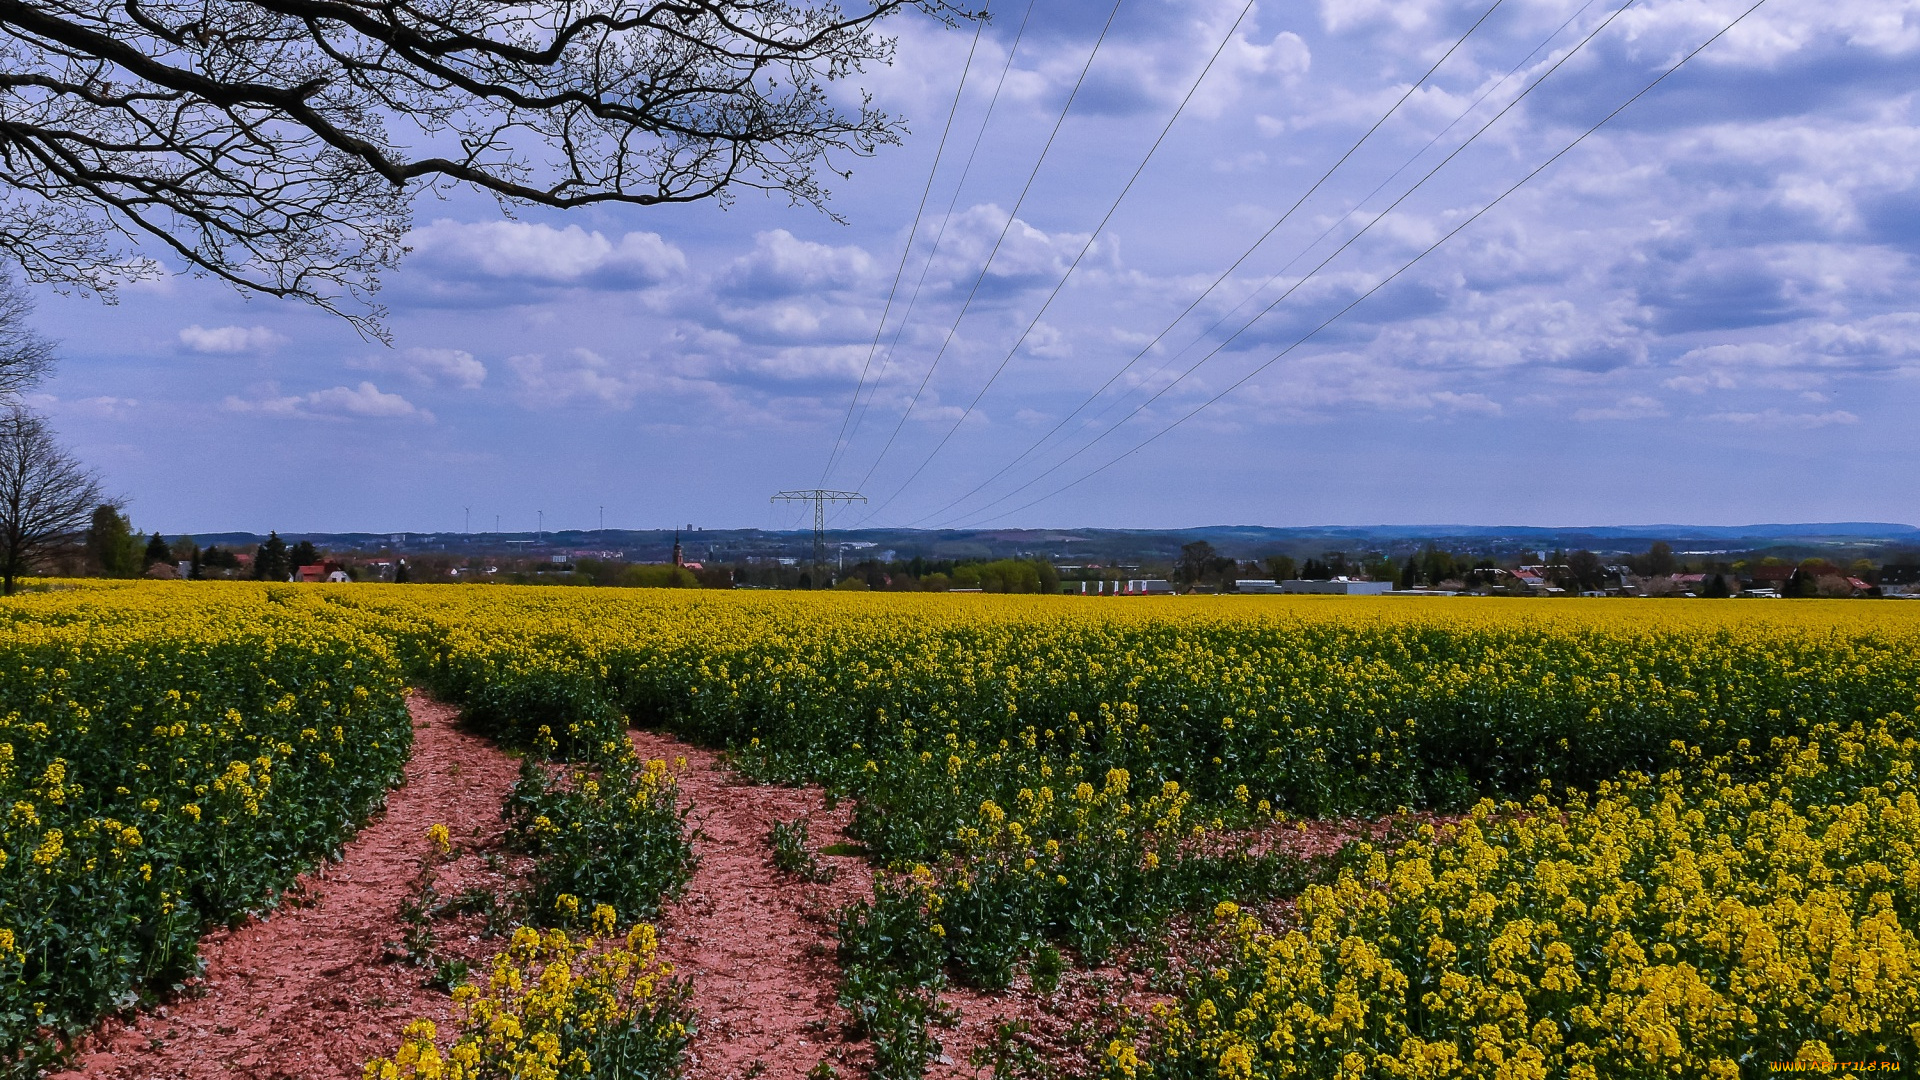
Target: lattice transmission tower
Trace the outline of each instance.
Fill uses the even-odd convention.
[[[830,503],[840,503],[867,502],[866,497],[860,493],[825,489],[793,489],[779,492],[770,497],[770,502],[812,502],[814,507],[812,560],[813,566],[812,580],[814,588],[821,588],[825,573],[825,506]]]

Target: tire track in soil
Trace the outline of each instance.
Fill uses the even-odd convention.
[[[455,729],[458,709],[415,694],[407,701],[415,726],[415,746],[401,785],[389,793],[386,810],[345,845],[342,860],[301,876],[272,918],[213,932],[201,941],[207,974],[179,999],[124,1021],[109,1020],[96,1032],[74,1071],[57,1074],[51,1080],[202,1080],[246,1077],[267,1080],[358,1080],[367,1059],[393,1052],[405,1023],[424,1016],[445,1028],[452,1011],[448,994],[424,987],[425,971],[387,960],[385,943],[401,939],[400,905],[410,896],[422,858],[430,851],[425,831],[434,823],[446,824],[462,849],[496,848],[505,828],[499,812],[519,765],[487,739]],[[477,858],[470,854],[442,871],[442,891]]]
[[[864,1073],[866,1045],[844,1039],[844,1014],[835,1001],[841,972],[833,957],[837,912],[843,905],[872,896],[872,870],[855,856],[820,856],[837,873],[829,883],[809,883],[773,867],[767,837],[773,824],[807,816],[816,848],[843,841],[852,816],[846,803],[829,812],[821,787],[792,788],[751,783],[726,765],[721,755],[657,732],[635,731],[631,737],[640,756],[670,762],[689,812],[700,862],[689,885],[658,921],[661,952],[690,983],[698,1027],[690,1052],[690,1080],[796,1080],[827,1059],[844,1078]]]

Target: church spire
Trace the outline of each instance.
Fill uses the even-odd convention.
[[[680,538],[680,530],[676,528],[675,533],[672,551],[672,564],[676,567],[680,567],[684,565],[683,551]]]

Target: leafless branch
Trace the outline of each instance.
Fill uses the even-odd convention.
[[[312,302],[379,333],[378,280],[403,255],[412,196],[421,185],[466,184],[512,204],[567,208],[607,203],[650,205],[722,198],[739,188],[773,191],[824,210],[829,196],[819,174],[836,151],[865,156],[900,139],[900,123],[861,98],[857,109],[837,105],[826,87],[892,58],[893,41],[875,29],[883,19],[911,8],[945,21],[983,17],[946,0],[866,0],[849,12],[828,0],[564,0],[533,6],[485,0],[0,0],[0,248],[29,278],[110,296],[118,282],[157,272],[137,246],[156,242],[190,267],[248,290]]]

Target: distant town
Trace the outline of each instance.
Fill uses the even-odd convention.
[[[1735,528],[1674,526],[1604,529],[1500,529],[1484,527],[1293,529],[1219,527],[1179,530],[858,531],[817,536],[803,531],[677,529],[564,531],[550,533],[142,534],[118,507],[102,506],[82,542],[41,566],[49,575],[286,581],[313,584],[371,582],[529,584],[616,587],[1058,593],[1086,596],[1231,593],[1305,593],[1542,596],[1920,598],[1920,531],[1905,525],[1858,523]]]

